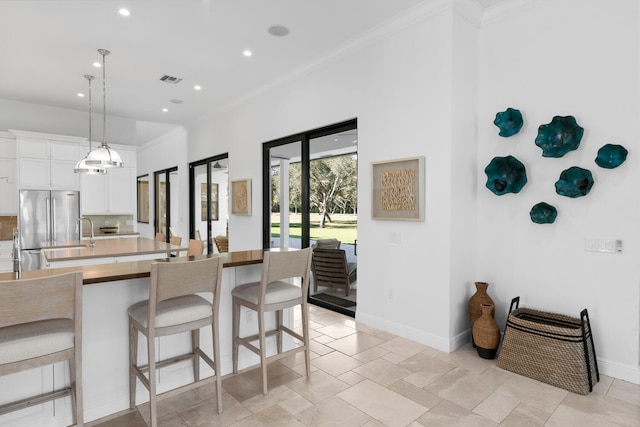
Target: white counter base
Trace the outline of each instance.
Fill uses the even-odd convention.
[[[128,363],[128,308],[135,303],[148,298],[149,278],[143,278],[87,285],[83,286],[83,353],[84,421],[89,422],[129,408]],[[221,294],[220,313],[221,375],[232,373],[232,343],[231,322],[232,314],[231,291],[236,285],[259,280],[262,267],[258,265],[224,268]],[[59,387],[68,383],[68,369],[66,363],[59,363],[53,367],[49,366],[7,376],[0,377],[0,404],[36,393],[51,391],[54,381]],[[0,424],[15,427],[51,426],[62,427],[72,423],[70,396],[30,408],[0,416]],[[192,364],[188,361],[161,370],[158,384],[160,392],[191,382],[193,378]],[[186,333],[180,335],[163,337],[155,341],[159,359],[184,352],[190,348],[190,336]],[[240,327],[242,336],[257,333],[257,322],[255,314],[247,316],[243,307]],[[251,352],[241,347],[238,368],[242,369],[259,364],[259,358]],[[209,328],[203,328],[201,334],[201,346],[207,354],[212,355],[211,333]],[[148,401],[148,394],[144,386],[138,382],[136,397],[136,405]],[[210,377],[214,373],[206,364],[201,363],[201,377]],[[292,310],[285,310],[284,323],[292,328],[293,322]],[[146,341],[143,337],[140,341],[139,355],[142,359],[146,353]],[[275,353],[276,346],[274,341],[269,344],[269,354]],[[284,349],[292,348],[293,342],[291,338],[284,343]],[[267,322],[268,327],[275,326],[275,319],[271,318]]]

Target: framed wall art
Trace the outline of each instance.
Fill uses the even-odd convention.
[[[241,180],[237,180],[231,181],[231,213],[237,215],[251,215],[251,179],[243,179]]]
[[[414,157],[401,159],[371,163],[372,213],[372,219],[381,220],[424,221],[424,157]]]

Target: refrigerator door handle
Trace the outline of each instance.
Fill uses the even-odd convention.
[[[52,229],[51,232],[51,240],[56,242],[56,198],[52,198],[52,214],[53,212],[51,224]]]
[[[51,241],[51,232],[50,228],[51,216],[51,200],[50,198],[46,198],[46,203],[45,207],[46,211],[45,232],[47,240]]]

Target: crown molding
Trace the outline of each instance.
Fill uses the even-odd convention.
[[[26,138],[43,139],[60,141],[67,142],[73,142],[80,143],[88,140],[86,137],[79,137],[64,135],[53,134],[37,132],[19,130],[9,129],[9,132],[17,138]]]
[[[484,15],[482,25],[484,26],[507,18],[521,12],[526,9],[544,3],[552,1],[550,0],[507,0],[486,9]]]
[[[482,24],[484,17],[485,12],[485,8],[476,0],[453,0],[453,9],[468,20],[470,23],[479,28]]]

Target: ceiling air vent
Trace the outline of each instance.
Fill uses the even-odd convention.
[[[173,84],[177,84],[181,82],[183,79],[176,77],[168,75],[163,75],[160,79],[160,81],[167,83]]]

